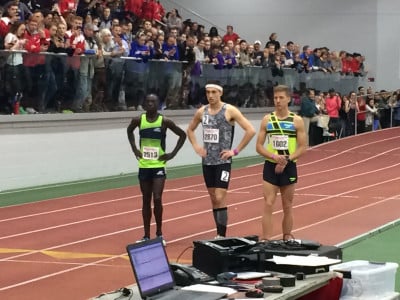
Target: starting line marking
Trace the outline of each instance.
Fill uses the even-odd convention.
[[[57,259],[76,259],[99,258],[106,258],[115,257],[115,254],[108,254],[90,253],[70,252],[58,251],[42,250],[42,251],[26,249],[0,248],[0,254],[17,253],[23,253],[36,252]],[[129,259],[127,255],[126,255],[119,256],[127,261]]]
[[[200,192],[204,193],[208,193],[208,191],[206,190],[201,190],[185,189],[181,189],[177,188],[179,189],[167,189],[163,192],[185,192],[200,193]],[[230,195],[231,194],[248,194],[251,192],[247,191],[228,191]]]
[[[295,193],[296,196],[307,196],[324,197],[329,197],[333,195],[318,194],[314,194],[300,193]],[[358,196],[342,195],[337,197],[338,198],[353,198],[357,199],[360,197]]]

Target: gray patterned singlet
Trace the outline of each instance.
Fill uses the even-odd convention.
[[[207,104],[205,107],[202,119],[203,133],[203,140],[204,146],[207,151],[207,156],[201,160],[204,165],[217,165],[222,164],[231,163],[231,159],[226,160],[220,159],[220,152],[223,150],[231,150],[234,134],[234,126],[229,123],[226,119],[225,115],[226,109],[226,103],[224,103],[222,107],[218,113],[214,115],[209,114],[208,110],[209,106]]]

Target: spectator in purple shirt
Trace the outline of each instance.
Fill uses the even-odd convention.
[[[225,46],[223,47],[222,56],[224,60],[224,68],[230,69],[235,66],[237,65],[236,59],[235,58],[230,51],[229,47],[227,46]]]
[[[220,52],[219,47],[215,46],[211,48],[211,51],[209,55],[209,60],[210,64],[213,64],[215,69],[223,69],[225,64],[223,56]]]
[[[176,39],[173,35],[169,35],[166,42],[162,45],[162,58],[166,60],[174,60],[178,61],[180,57],[179,58],[179,53],[178,48],[176,44]]]

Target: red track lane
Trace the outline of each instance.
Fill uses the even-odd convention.
[[[33,299],[53,299],[57,291],[57,299],[84,299],[133,283],[133,275],[125,255],[125,245],[142,236],[141,215],[141,199],[139,188],[135,187],[117,189],[4,208],[0,208],[0,222],[2,229],[0,237],[0,249],[22,249],[0,254],[0,299],[21,299],[21,295],[28,295]],[[299,162],[299,181],[294,202],[295,224],[295,237],[318,240],[324,244],[336,244],[366,232],[398,218],[400,206],[398,186],[400,179],[398,169],[400,165],[400,127],[327,143],[309,150]],[[168,240],[167,252],[173,261],[182,253],[181,260],[190,261],[192,240],[211,239],[215,234],[209,200],[201,176],[168,180],[164,197],[164,232]],[[229,235],[240,236],[260,233],[260,216],[263,202],[261,185],[262,159],[259,165],[233,171],[229,197]],[[274,234],[280,239],[281,205],[278,198],[274,214]],[[97,254],[93,257],[72,257],[76,253]]]

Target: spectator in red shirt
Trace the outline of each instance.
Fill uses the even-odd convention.
[[[18,14],[18,6],[17,2],[11,2],[6,8],[6,10],[4,15],[5,16],[0,19],[0,37],[2,40],[6,36],[9,31],[12,24],[19,19]]]
[[[327,113],[329,116],[329,122],[328,126],[331,133],[339,134],[340,129],[340,125],[339,112],[341,108],[342,104],[342,102],[340,98],[333,88],[332,88],[328,91],[329,95],[328,96],[325,100],[325,104]]]
[[[345,55],[342,56],[344,56],[342,59],[342,73],[346,75],[352,75],[353,70],[352,69],[352,62],[353,58],[352,54],[348,53],[345,52]]]
[[[360,70],[361,54],[357,53],[353,53],[353,56],[351,62],[350,60],[350,64],[351,72],[352,72],[354,76],[359,76],[361,74]]]
[[[236,45],[237,40],[240,38],[238,34],[234,32],[233,31],[233,26],[231,25],[227,25],[227,31],[225,35],[223,37],[223,42],[225,46],[229,40],[233,41]]]
[[[78,1],[72,0],[59,0],[58,4],[60,13],[63,15],[67,13],[71,12],[75,13],[77,8],[77,5]]]
[[[27,23],[25,35],[26,43],[25,48],[30,54],[24,56],[24,64],[28,69],[28,94],[32,101],[33,106],[40,112],[45,111],[45,94],[47,82],[47,79],[45,67],[45,56],[38,53],[47,52],[50,43],[48,39],[49,35],[47,36],[44,30],[38,28],[43,28],[43,15],[39,12],[34,12],[29,18]]]
[[[149,20],[153,20],[153,18],[155,14],[156,8],[156,4],[154,0],[144,0],[142,6],[142,11],[141,18],[144,19]]]
[[[161,21],[165,14],[165,10],[160,1],[156,1],[155,4],[153,16],[153,19],[157,21]]]
[[[136,18],[140,18],[142,14],[142,10],[143,0],[127,0],[125,3],[125,10],[132,13],[135,17]]]

